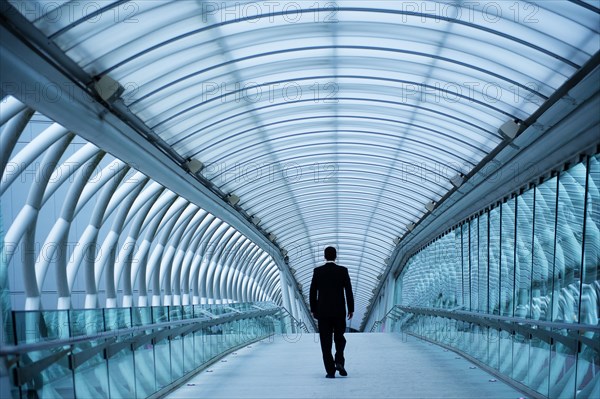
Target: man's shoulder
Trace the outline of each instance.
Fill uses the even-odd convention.
[[[323,270],[330,267],[334,267],[337,270],[342,270],[346,271],[348,270],[346,267],[339,265],[335,263],[326,263],[326,264],[319,266],[315,267],[314,270],[315,272]]]

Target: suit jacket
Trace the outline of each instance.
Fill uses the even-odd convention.
[[[329,262],[324,265],[314,269],[313,275],[310,288],[310,305],[311,311],[317,319],[324,317],[346,317],[346,303],[349,314],[354,312],[354,301],[350,279],[347,268],[339,266],[332,262]]]

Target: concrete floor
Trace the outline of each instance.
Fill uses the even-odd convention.
[[[475,398],[479,399],[506,398],[516,399],[524,396],[501,381],[490,382],[496,379],[453,352],[417,339],[396,334],[358,334],[347,334],[346,365],[349,377],[340,377],[337,373],[335,379],[326,379],[321,357],[318,335],[306,334],[299,336],[276,336],[270,340],[264,340],[241,349],[218,362],[193,378],[185,385],[168,395],[169,399],[232,398],[275,398],[279,399],[330,398]]]

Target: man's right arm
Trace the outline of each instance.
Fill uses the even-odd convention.
[[[313,270],[313,276],[311,281],[309,299],[311,312],[314,318],[317,308],[317,289],[316,276],[316,272],[317,271]]]
[[[346,268],[345,284],[344,285],[346,297],[347,306],[348,310],[348,319],[351,319],[353,315],[354,309],[354,299],[352,289],[351,282],[348,271]]]

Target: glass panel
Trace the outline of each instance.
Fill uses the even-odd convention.
[[[79,363],[74,371],[74,381],[76,398],[88,398],[109,397],[108,373],[107,364],[103,356],[102,352],[95,354],[93,357],[79,365]],[[93,351],[95,346],[104,344],[104,340],[98,340],[74,346],[73,354],[84,353],[88,351]]]
[[[586,207],[584,256],[583,261],[582,289],[580,317],[580,323],[584,324],[599,325],[600,310],[597,304],[600,297],[600,154],[589,158],[588,177],[588,187]]]
[[[554,398],[571,398],[575,397],[576,353],[573,348],[566,345],[558,340],[555,340],[551,348],[550,373],[550,392],[549,397]],[[554,329],[554,333],[567,337],[568,333],[564,330]]]
[[[506,375],[510,375],[512,370],[513,354],[512,336],[511,333],[505,330],[501,330],[499,334],[499,368],[500,372]]]
[[[500,354],[500,331],[493,328],[488,328],[488,359],[486,363],[491,367],[499,371],[500,358],[499,354]]]
[[[464,309],[466,304],[465,300],[464,283],[463,263],[462,252],[462,240],[461,225],[455,229],[453,233],[454,237],[453,243],[456,256],[456,276],[457,298],[457,305]]]
[[[105,331],[104,324],[104,318],[103,309],[87,309],[83,310],[72,310],[70,315],[71,329],[71,335],[74,337],[84,335],[93,335]]]
[[[480,312],[489,313],[489,289],[488,270],[489,266],[488,259],[489,256],[488,251],[488,213],[483,213],[478,219],[478,265],[479,271],[478,276],[479,284],[479,296],[478,307]]]
[[[170,340],[170,350],[171,376],[171,380],[174,381],[183,376],[184,358],[184,340],[181,336],[177,336]]]
[[[75,392],[73,382],[73,371],[69,369],[65,353],[65,356],[51,366],[45,369],[28,382],[21,386],[22,398],[38,397],[41,398],[75,398]],[[18,362],[18,367],[23,368],[38,360],[40,360],[55,353],[52,349],[42,351],[33,351],[21,355]],[[18,396],[18,389],[13,390],[16,399]]]
[[[461,226],[462,237],[461,238],[462,249],[461,247],[462,259],[463,289],[463,294],[465,309],[467,310],[471,310],[471,295],[470,278],[469,245],[469,225],[470,224],[466,223]]]
[[[108,359],[108,372],[109,380],[110,398],[130,399],[136,397],[135,392],[136,379],[134,357],[130,344],[129,344],[118,352],[118,353]],[[123,336],[116,342],[118,343],[129,340],[131,336]]]
[[[501,274],[500,278],[501,282],[501,315],[506,316],[513,316],[514,291],[515,285],[515,247],[514,243],[515,237],[515,201],[514,198],[502,204],[501,213]]]
[[[68,338],[70,334],[69,311],[65,310],[57,311],[18,311],[14,312],[16,341],[18,343],[33,343],[63,338]]]
[[[533,253],[533,267],[531,317],[534,319],[547,320],[551,320],[552,288],[552,278],[553,269],[555,241],[556,205],[556,198],[557,178],[555,177],[543,183],[538,187],[535,188],[535,205]]]
[[[489,312],[496,315],[500,314],[500,241],[500,208],[493,208],[489,214]]]
[[[154,351],[154,346],[149,339],[144,344],[137,346],[134,352],[135,380],[136,398],[145,398],[149,396],[157,390]]]
[[[166,386],[172,382],[171,371],[170,341],[165,338],[154,344],[154,358],[156,373],[156,390],[159,390]]]
[[[397,283],[402,287],[403,304],[448,309],[454,286],[463,292],[465,307],[473,311],[546,321],[567,321],[577,323],[579,315],[581,324],[598,325],[599,249],[598,242],[600,158],[595,156],[590,158],[586,177],[586,163],[577,164],[561,174],[509,200],[501,206],[463,224],[453,231],[435,239],[410,258]],[[415,314],[410,318],[400,319],[396,328],[402,331],[410,330],[439,342],[447,343],[485,363],[545,396],[552,397],[596,397],[600,391],[600,355],[591,343],[600,340],[600,334],[573,326],[572,330],[559,325],[550,326],[515,322],[516,332],[511,327],[500,331],[469,322]],[[455,251],[461,268],[459,282],[452,279],[452,259]],[[456,335],[447,337],[449,331]]]
[[[538,392],[546,396],[549,394],[549,376],[551,355],[550,351],[551,347],[550,344],[537,337],[533,337],[531,340],[530,349],[530,357],[529,386]]]
[[[577,364],[577,386],[576,390],[577,394],[577,398],[596,398],[600,397],[600,353],[589,345],[583,342],[581,351],[578,355]],[[600,333],[592,333],[588,332],[583,334],[597,343],[600,339]]]
[[[195,332],[193,336],[194,336],[194,361],[195,365],[199,366],[207,360],[207,356],[205,346],[205,339],[204,328]]]
[[[471,296],[470,307],[470,311],[480,311],[479,290],[479,280],[478,243],[478,225],[479,219],[472,219],[469,224],[469,264],[470,272],[469,276],[470,282],[470,292]]]
[[[588,178],[585,227],[585,235],[580,315],[580,324],[599,325],[600,310],[597,304],[600,297],[600,162],[600,155],[591,156],[588,162]],[[577,366],[577,398],[600,397],[600,353],[584,343],[578,355]],[[595,342],[600,341],[600,333],[582,332],[583,336]]]
[[[183,339],[183,369],[184,375],[192,371],[201,364],[196,362],[196,357],[195,352],[200,349],[196,347],[196,343],[194,338],[194,334],[186,334]]]
[[[513,337],[513,360],[512,369],[510,375],[514,380],[527,384],[529,365],[529,341],[528,337],[518,332]]]
[[[555,255],[554,284],[554,295],[558,297],[557,308],[553,310],[553,320],[571,323],[578,323],[579,313],[579,297],[582,260],[582,246],[586,169],[584,164],[578,164],[560,174],[559,179],[556,248]]]
[[[132,327],[132,318],[131,314],[133,310],[137,315],[145,310],[149,312],[151,310],[147,308],[133,307],[135,308],[110,308],[104,309],[104,319],[105,327],[107,331],[111,331],[128,328]],[[142,324],[134,324],[137,326]]]
[[[515,317],[529,317],[530,313],[529,307],[530,303],[531,278],[532,266],[532,242],[533,220],[533,190],[529,190],[517,197],[517,221],[516,238],[515,242],[516,246],[515,281],[515,295],[516,293],[514,312]]]

